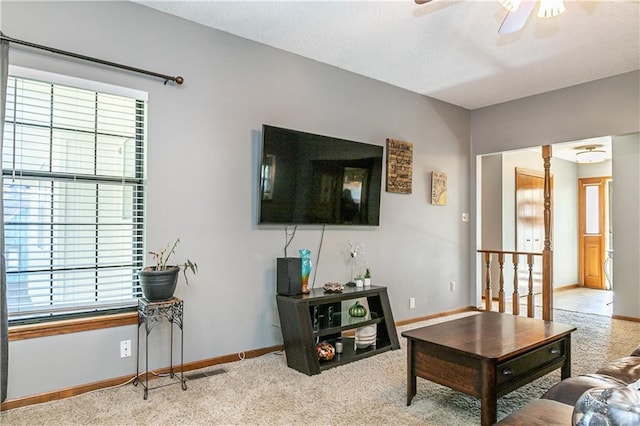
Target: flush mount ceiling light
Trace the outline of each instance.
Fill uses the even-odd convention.
[[[586,146],[580,148],[583,150],[576,153],[576,161],[579,163],[595,163],[604,161],[606,153],[603,149],[598,149],[597,150],[598,146]]]

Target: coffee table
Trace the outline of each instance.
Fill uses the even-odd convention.
[[[502,396],[560,367],[562,380],[571,376],[571,333],[577,329],[572,326],[544,320],[488,311],[483,311],[469,316],[429,326],[406,331],[400,334],[407,339],[407,406],[416,394],[416,377],[420,377],[481,399],[481,425],[491,425],[497,421],[497,399]]]

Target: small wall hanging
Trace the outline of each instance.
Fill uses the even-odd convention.
[[[431,200],[432,204],[437,205],[447,205],[447,174],[443,172],[433,171],[432,174],[432,183]]]
[[[387,166],[386,191],[390,192],[410,194],[412,191],[412,167],[413,147],[412,143],[391,139],[387,139]]]

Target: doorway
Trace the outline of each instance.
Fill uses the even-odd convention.
[[[479,165],[481,169],[479,194],[481,223],[481,243],[483,248],[506,247],[515,251],[542,252],[544,244],[544,172],[539,169],[541,162],[540,149],[531,149],[483,156]],[[552,160],[551,191],[551,206],[552,210],[550,228],[552,247],[556,261],[554,267],[554,308],[587,312],[600,312],[591,307],[602,305],[602,314],[610,314],[613,292],[600,289],[612,289],[606,276],[612,273],[612,256],[605,266],[599,261],[593,262],[601,273],[605,284],[595,289],[579,284],[579,263],[578,224],[579,218],[578,183],[581,178],[603,177],[605,183],[603,187],[607,193],[601,200],[608,200],[612,188],[611,173],[611,160],[595,164],[575,164],[575,148],[558,149],[556,154],[555,145]],[[533,291],[536,295],[536,306],[541,304],[541,266],[534,266],[542,262],[534,262],[533,277]],[[612,234],[610,205],[607,201],[603,225],[605,233],[604,254],[613,246],[606,236]],[[520,296],[528,294],[527,267],[519,267],[517,283]],[[507,265],[504,269],[505,288],[511,289],[514,270]],[[492,266],[491,277],[499,277],[498,268]],[[480,280],[484,277],[484,269],[480,269]],[[601,261],[606,261],[606,256],[600,254]],[[494,281],[493,290],[497,289],[497,281]]]

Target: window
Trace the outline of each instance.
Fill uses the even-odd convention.
[[[133,96],[122,95],[129,89],[104,90],[112,87],[95,83],[62,77],[65,84],[51,81],[55,78],[36,79],[19,76],[10,69],[7,90],[2,162],[8,316],[10,320],[38,319],[116,309],[135,305],[140,294],[136,272],[144,262],[143,240],[144,220],[144,162],[146,94],[129,90]]]

